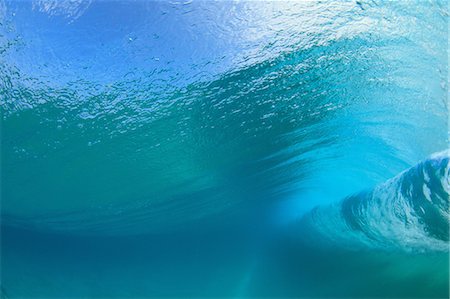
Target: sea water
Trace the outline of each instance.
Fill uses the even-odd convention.
[[[445,1],[232,1],[40,1],[0,0],[1,206],[1,298],[105,298],[216,297],[225,298],[268,297],[400,297],[445,298],[449,296],[449,194],[448,109],[448,7]]]

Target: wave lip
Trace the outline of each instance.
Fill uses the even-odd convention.
[[[424,161],[369,191],[350,196],[333,205],[317,207],[303,217],[300,222],[306,237],[314,241],[337,244],[345,247],[356,248],[368,247],[373,248],[427,251],[449,251],[450,204],[449,200],[450,180],[450,151],[448,150],[433,155]]]

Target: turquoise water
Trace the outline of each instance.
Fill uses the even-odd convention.
[[[283,1],[269,2],[241,1],[20,1],[0,0],[1,210],[1,282],[3,298],[64,298],[245,297],[448,298],[449,258],[448,45],[448,9],[446,1],[393,2],[375,1]]]

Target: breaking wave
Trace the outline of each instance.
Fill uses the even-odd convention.
[[[332,205],[317,207],[301,219],[301,223],[308,240],[337,244],[352,248],[371,247],[386,249],[394,248],[408,250],[416,250],[449,251],[449,189],[450,151],[444,151],[433,155],[428,159],[405,171],[393,178],[369,191],[360,193],[346,198],[340,202]]]

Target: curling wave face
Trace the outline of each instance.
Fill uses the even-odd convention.
[[[449,184],[450,152],[446,151],[433,155],[428,159],[405,171],[395,177],[367,192],[363,192],[346,198],[340,202],[328,206],[318,207],[303,217],[300,222],[302,229],[308,240],[336,244],[351,248],[372,247],[388,249],[449,251],[449,229],[450,219]]]
[[[286,198],[295,198],[297,208],[334,201],[384,181],[429,155],[446,147],[448,138],[447,83],[447,5],[441,2],[411,4],[404,2],[386,4],[381,1],[336,2],[280,1],[259,3],[251,1],[234,2],[94,1],[0,1],[0,103],[2,114],[2,196],[1,219],[2,225],[46,231],[122,234],[136,234],[161,231],[248,210],[250,215],[259,215],[259,205],[282,202]],[[310,202],[308,195],[324,189],[323,202]]]

